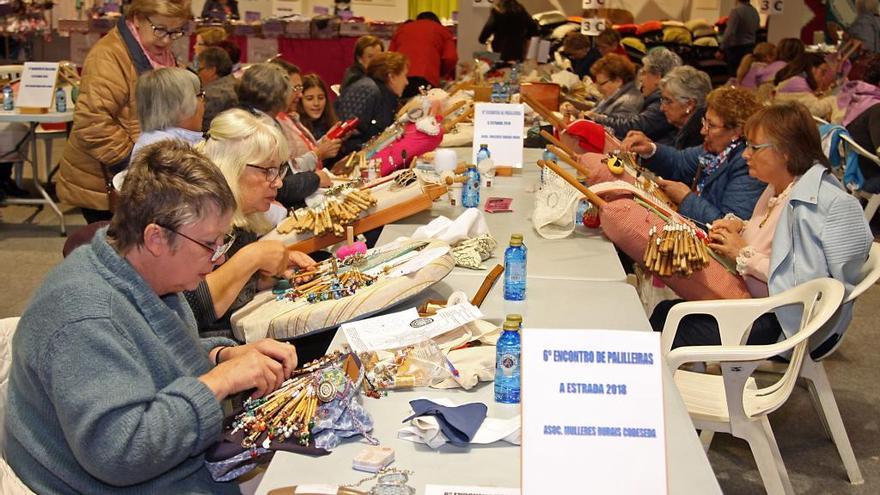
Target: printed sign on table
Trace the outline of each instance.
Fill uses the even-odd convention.
[[[525,328],[522,339],[522,489],[524,494],[565,493],[663,494],[667,492],[663,391],[659,334],[652,332]]]
[[[55,96],[54,92],[59,66],[58,62],[25,62],[18,94],[14,105],[19,108],[49,108],[53,106]]]
[[[604,8],[607,0],[582,0],[582,9],[591,9]]]
[[[524,108],[522,104],[482,103],[477,103],[475,107],[474,126],[474,136],[472,152],[472,163],[476,163],[476,154],[482,144],[487,145],[495,165],[521,168],[523,161],[523,144]]]
[[[494,0],[472,0],[472,5],[473,7],[484,8],[491,8],[493,5]]]

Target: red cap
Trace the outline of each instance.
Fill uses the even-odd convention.
[[[581,119],[573,122],[567,126],[565,133],[573,137],[577,138],[579,147],[586,152],[603,153],[605,145],[605,130],[603,126],[597,123],[590,121]]]

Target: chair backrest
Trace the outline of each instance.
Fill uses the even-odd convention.
[[[670,330],[677,327],[681,319],[688,314],[709,314],[717,319],[721,335],[722,346],[679,347],[666,355],[667,364],[674,370],[685,362],[720,362],[730,414],[744,417],[768,413],[782,405],[789,396],[795,385],[809,342],[809,338],[833,317],[843,300],[845,291],[842,283],[831,278],[813,279],[772,297],[745,300],[705,301],[683,303],[673,307],[669,314],[663,333],[673,336],[662,335],[663,350],[668,350],[675,333]],[[744,345],[753,322],[760,316],[781,307],[798,305],[804,308],[800,329],[795,334],[777,343],[765,345]],[[761,361],[791,351],[789,367],[775,383],[748,394],[758,398],[758,402],[751,405],[747,414],[743,401],[748,380]]]
[[[876,164],[880,166],[880,158],[876,154],[871,152],[867,150],[856,142],[848,133],[846,133],[841,135],[841,139],[845,142],[845,146],[850,148],[856,153],[870,160]]]
[[[12,339],[20,318],[19,317],[8,318],[0,319],[0,457],[5,457],[4,449],[5,443],[5,418],[9,373],[10,373],[12,356]]]
[[[23,65],[0,65],[0,79],[4,79],[11,80],[20,79],[22,73],[24,68]]]
[[[869,256],[862,268],[860,274],[860,281],[856,284],[843,304],[850,303],[854,301],[868,289],[874,285],[880,278],[880,243],[873,242],[869,252]],[[821,361],[835,352],[838,347],[842,344],[844,332],[834,345],[820,355],[812,355],[811,358],[815,361]],[[825,325],[830,326],[836,325],[836,321],[842,312],[838,311],[833,319]]]

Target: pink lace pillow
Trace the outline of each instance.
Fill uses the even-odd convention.
[[[598,153],[585,153],[579,157],[578,162],[583,165],[588,169],[587,179],[587,183],[591,185],[603,182],[608,182],[622,180],[630,183],[634,183],[634,178],[630,175],[625,173],[618,175],[612,173],[606,163],[603,162],[607,155]]]
[[[437,135],[426,134],[417,129],[415,123],[407,123],[405,128],[403,137],[388,145],[371,158],[381,160],[380,175],[384,177],[399,169],[406,168],[415,157],[434,150],[438,148],[443,139],[442,125]]]
[[[658,216],[629,199],[616,199],[605,204],[600,213],[601,227],[606,236],[619,248],[642,266],[643,255],[648,241],[648,233],[652,226],[662,227],[665,223]],[[661,278],[676,294],[687,300],[736,299],[745,299],[751,297],[742,278],[730,272],[712,257],[708,267],[695,272],[689,277],[674,276]]]

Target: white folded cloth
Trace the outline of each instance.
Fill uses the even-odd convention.
[[[502,440],[515,445],[521,445],[521,418],[519,414],[509,419],[486,417],[470,444],[487,444]],[[449,441],[441,431],[436,418],[432,416],[421,416],[412,419],[409,425],[402,428],[397,432],[399,438],[417,443],[424,443],[435,450]],[[432,397],[430,400],[443,406],[454,407],[461,405],[447,398],[436,399]]]

